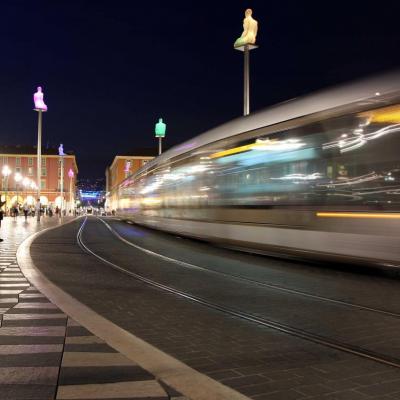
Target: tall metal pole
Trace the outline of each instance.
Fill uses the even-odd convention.
[[[5,179],[5,188],[6,186],[5,193],[6,191],[5,200],[5,215],[7,215],[7,205],[8,189],[8,176],[6,176]]]
[[[72,178],[70,175],[69,190],[69,211],[72,215]]]
[[[249,56],[250,54],[248,45],[245,45],[244,48],[244,101],[244,105],[243,114],[244,116],[249,115],[250,111],[250,107],[249,80]]]
[[[42,131],[42,110],[37,110],[38,112],[38,130],[37,151],[37,199],[40,199],[41,191],[41,168],[42,164],[41,157],[41,151]]]
[[[61,198],[60,216],[62,216],[62,214],[64,206],[64,158],[61,154],[60,158],[61,170],[60,182]]]
[[[162,137],[157,138],[159,139],[159,153],[157,154],[161,155],[162,151]]]

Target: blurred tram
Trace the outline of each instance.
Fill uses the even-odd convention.
[[[118,216],[154,228],[254,252],[308,258],[327,259],[371,265],[400,266],[400,73],[393,73],[384,76],[347,85],[286,102],[224,124],[171,149],[147,164],[136,173],[123,181],[114,194],[114,208]]]

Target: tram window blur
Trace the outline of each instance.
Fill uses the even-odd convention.
[[[138,178],[127,185],[138,186],[131,196],[140,207],[153,208],[169,207],[242,206],[341,206],[376,207],[386,209],[399,209],[400,203],[400,105],[330,119],[266,135],[260,134],[244,141],[238,136],[224,141],[224,147],[217,150],[215,142],[171,165],[163,166],[143,178]]]

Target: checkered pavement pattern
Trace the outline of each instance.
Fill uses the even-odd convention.
[[[10,241],[0,243],[0,400],[35,399],[45,400],[50,399],[88,399],[182,400],[186,398],[163,383],[156,380],[154,376],[109,346],[102,340],[63,313],[60,309],[29,283],[18,266],[16,259],[17,243]]]

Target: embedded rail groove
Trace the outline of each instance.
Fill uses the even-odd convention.
[[[152,256],[159,258],[165,261],[179,265],[186,268],[201,270],[209,273],[223,276],[235,280],[267,288],[274,290],[293,294],[318,300],[355,308],[358,310],[362,310],[376,313],[397,318],[400,318],[400,314],[355,303],[345,302],[347,301],[333,299],[328,297],[311,294],[300,290],[287,288],[282,286],[263,282],[255,280],[238,275],[230,274],[223,272],[214,270],[204,267],[168,257],[137,245],[124,238],[117,232],[106,222],[101,218],[97,217],[107,228],[113,235],[126,244]]]
[[[77,236],[77,241],[82,250],[91,255],[116,270],[143,282],[151,286],[187,299],[196,303],[232,316],[288,334],[327,347],[386,365],[398,368],[400,368],[400,360],[395,358],[369,351],[360,347],[347,344],[315,334],[284,324],[275,321],[260,317],[214,303],[205,299],[160,283],[152,280],[128,270],[102,257],[89,248],[82,240],[82,234],[88,218],[86,216],[78,231]]]

